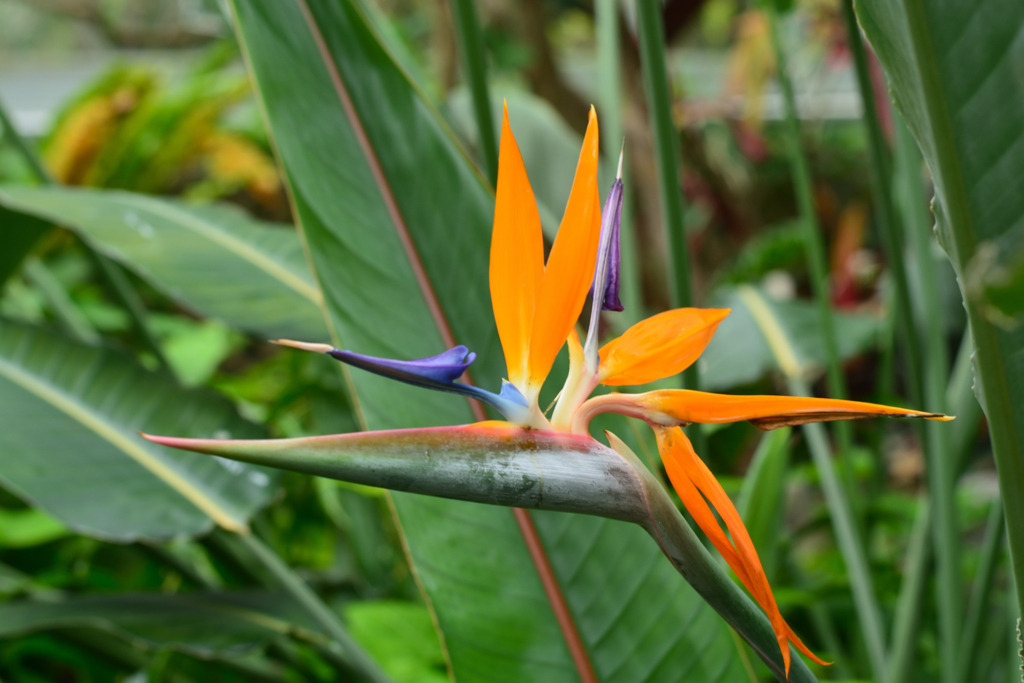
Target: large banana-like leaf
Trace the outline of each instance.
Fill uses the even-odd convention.
[[[785,679],[777,643],[767,618],[735,583],[728,578],[688,526],[665,491],[633,453],[616,440],[611,449],[588,437],[483,425],[473,425],[257,441],[148,437],[159,443],[233,459],[400,491],[458,500],[569,513],[576,512],[634,524],[647,531],[673,566],[747,641],[781,679]],[[736,680],[734,650],[716,636],[715,618],[694,602],[688,614],[674,614],[671,608],[678,605],[670,582],[653,569],[658,564],[653,561],[636,574],[613,555],[641,549],[622,536],[614,547],[606,536],[601,561],[615,568],[617,574],[599,578],[607,592],[631,594],[639,583],[656,582],[666,604],[630,605],[628,597],[618,609],[646,611],[645,626],[652,632],[684,628],[701,633],[690,642],[704,653],[683,665],[666,651],[655,657],[646,633],[636,638],[636,651],[624,651],[613,646],[593,653],[596,666],[610,674],[601,680]],[[600,599],[589,593],[591,604],[581,620],[583,628],[593,627],[603,609]],[[815,680],[795,653],[790,682]],[[601,574],[577,560],[576,572]],[[580,542],[568,535],[561,542],[574,547]],[[592,589],[587,581],[577,589]]]
[[[1018,598],[1024,606],[1024,498],[1020,494],[1024,487],[1024,325],[1018,323],[1005,329],[993,324],[986,315],[986,294],[993,294],[983,280],[994,264],[1014,262],[1017,236],[1024,230],[1024,194],[1019,187],[1024,174],[1024,4],[1016,0],[988,0],[984,2],[925,2],[921,0],[857,0],[859,19],[887,74],[895,100],[915,138],[932,173],[935,188],[934,209],[938,237],[957,271],[975,345],[976,392],[988,419],[1005,511],[1009,543],[1018,582]],[[982,287],[973,286],[980,278]]]
[[[259,223],[238,210],[222,205],[201,205],[113,190],[51,187],[3,186],[0,190],[0,202],[8,211],[25,213],[25,221],[37,217],[75,230],[93,247],[117,261],[191,309],[221,319],[234,326],[269,338],[290,337],[316,337],[325,334],[319,291],[311,275],[297,234],[288,226]]]
[[[488,296],[487,261],[494,197],[432,108],[397,68],[353,2],[289,0],[271,3],[241,0],[233,2],[238,31],[285,168],[299,219],[325,299],[335,343],[363,353],[402,358],[430,356],[455,343],[465,343],[480,355],[472,373],[480,384],[496,389],[505,371]],[[573,681],[576,669],[513,515],[509,509],[396,493],[394,503],[414,567],[438,618],[458,681]],[[728,633],[639,528],[597,518],[544,512],[533,518],[598,678],[603,681],[738,680],[745,675]],[[428,397],[420,390],[355,371],[350,375],[366,426],[377,429],[459,424],[478,419],[464,401],[449,397]]]
[[[72,530],[110,540],[159,539],[208,531],[214,522],[231,530],[244,531],[249,516],[267,502],[273,491],[275,473],[231,462],[190,455],[149,443],[137,434],[141,430],[211,436],[257,437],[264,432],[239,417],[229,402],[208,392],[180,389],[170,377],[151,373],[112,351],[76,344],[49,332],[0,320],[0,484],[58,518]]]

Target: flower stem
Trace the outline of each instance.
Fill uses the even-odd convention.
[[[685,230],[684,202],[679,172],[679,145],[672,115],[663,24],[661,14],[661,4],[657,2],[644,1],[636,3],[637,20],[643,76],[657,164],[662,212],[669,243],[669,273],[672,284],[671,298],[674,308],[693,306],[690,257]],[[683,387],[699,391],[699,378],[695,363],[683,373]],[[690,430],[688,434],[697,453],[705,450],[705,441],[702,430],[698,427]]]
[[[493,117],[486,76],[486,59],[480,27],[473,0],[453,0],[452,7],[465,75],[469,87],[478,130],[479,145],[483,158],[486,174],[492,184],[497,184],[498,154]]]
[[[787,67],[787,56],[782,45],[778,29],[779,17],[773,2],[763,3],[768,19],[771,40],[776,57],[778,80],[783,93],[785,105],[785,131],[799,214],[804,228],[805,249],[826,353],[826,366],[829,391],[833,398],[846,399],[848,394],[844,377],[841,371],[835,328],[831,306],[825,246],[822,237],[813,195],[813,186],[809,165],[801,147],[800,123],[793,86]],[[851,441],[850,426],[843,421],[835,424],[840,453],[848,453]]]

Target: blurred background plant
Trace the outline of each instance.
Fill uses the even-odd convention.
[[[305,263],[286,186],[226,5],[212,0],[0,0],[0,98],[6,111],[0,159],[2,235],[0,317],[0,534],[0,681],[337,680],[338,668],[357,679],[438,682],[461,663],[445,650],[417,584],[386,492],[324,479],[224,465],[207,496],[207,459],[195,458],[176,470],[186,483],[152,488],[131,445],[81,424],[107,421],[126,434],[157,424],[195,427],[187,417],[155,419],[151,396],[221,419],[223,430],[283,437],[353,431],[361,422],[351,391],[330,360],[274,348],[264,341],[279,335],[326,340],[316,282]],[[834,667],[813,669],[822,680],[1016,681],[1015,597],[988,428],[971,393],[970,336],[953,268],[931,235],[931,179],[911,136],[891,107],[879,61],[851,42],[845,0],[806,0],[769,6],[742,0],[672,0],[658,6],[677,155],[681,229],[695,304],[734,309],[698,365],[702,389],[743,393],[813,393],[957,413],[956,430],[935,436],[904,422],[866,421],[835,430],[765,436],[746,423],[702,430],[703,455],[744,514],[787,619]],[[476,1],[493,113],[505,97],[549,238],[558,224],[591,101],[597,106],[609,160],[626,138],[628,199],[624,249],[625,322],[677,305],[671,204],[666,205],[662,137],[653,125],[640,13],[632,2]],[[425,101],[437,109],[487,177],[489,162],[478,103],[463,74],[456,0],[363,0],[353,3]],[[770,672],[738,642],[726,641],[727,666],[715,672],[698,667],[686,681],[768,680]],[[992,304],[1012,327],[1020,268],[1009,263]],[[336,614],[381,670],[325,642]],[[207,501],[200,519],[150,520],[178,494]],[[797,372],[769,341],[771,324],[786,333]],[[494,614],[498,638],[514,639],[515,625]],[[946,480],[928,470],[941,440]],[[77,433],[50,413],[84,414]],[[73,193],[49,184],[146,194]],[[103,464],[110,481],[97,483],[85,470]],[[634,432],[637,453],[651,452],[651,441]],[[678,615],[679,638],[692,637],[685,615]],[[184,266],[205,264],[201,281]],[[602,164],[603,188],[613,165]]]

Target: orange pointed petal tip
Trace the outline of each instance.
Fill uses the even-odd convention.
[[[543,235],[536,202],[521,155],[509,123],[507,106],[505,106],[502,124],[494,218],[490,254],[489,281],[494,315],[508,370],[508,379],[523,392],[526,388],[530,342],[537,300],[544,271]]]
[[[729,309],[680,308],[662,313],[646,319],[632,326],[621,336],[605,345],[600,351],[599,381],[603,384],[615,386],[644,384],[682,372],[698,358],[712,338],[719,324],[730,313]]]
[[[692,445],[679,427],[656,429],[659,451],[670,478],[687,510],[726,560],[737,576],[768,616],[779,646],[787,676],[790,668],[789,635],[791,631],[783,619],[756,551],[740,515],[722,487],[693,449]],[[718,512],[733,539],[731,544],[706,504],[704,498]]]
[[[650,411],[652,418],[661,415],[683,423],[723,423],[747,421],[764,430],[816,422],[858,419],[881,416],[949,421],[955,417],[940,414],[854,401],[793,396],[752,396],[715,394],[685,390],[661,390],[635,396],[637,403]]]
[[[529,382],[532,387],[539,387],[547,376],[558,353],[579,317],[593,280],[600,231],[601,209],[597,179],[599,148],[599,137],[596,113],[591,107],[588,125],[579,158],[573,183],[563,217],[544,270],[531,331],[529,354]]]

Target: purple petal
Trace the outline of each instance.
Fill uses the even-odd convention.
[[[602,303],[602,310],[619,312],[625,310],[619,299],[620,264],[621,260],[620,249],[620,231],[622,200],[622,182],[618,179],[612,189],[613,194],[618,188],[618,196],[615,202],[615,213],[608,255],[608,271],[605,293]],[[611,194],[607,203],[612,203]]]
[[[623,197],[623,184],[621,179],[616,179],[606,199],[603,211],[595,277],[591,291],[592,296],[601,297],[601,310],[614,311],[622,311],[623,307],[618,296],[621,257],[620,246],[620,228]]]
[[[469,352],[467,346],[459,345],[436,356],[409,361],[405,361],[374,357],[343,350],[332,350],[327,354],[341,361],[370,372],[416,385],[431,388],[439,388],[443,385],[449,385],[461,376],[476,357],[475,353]]]

